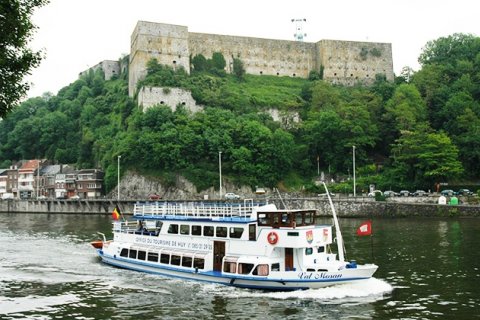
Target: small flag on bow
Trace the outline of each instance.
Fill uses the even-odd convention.
[[[362,236],[371,235],[372,233],[372,223],[369,219],[369,221],[363,222],[358,228],[356,232],[358,236]]]
[[[115,207],[112,213],[112,218],[115,220],[119,220],[120,216],[121,212],[120,214],[120,210],[117,205],[116,207],[115,205]]]

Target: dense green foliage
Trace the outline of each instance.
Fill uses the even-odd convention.
[[[48,3],[48,0],[2,0],[0,3],[0,102],[0,118],[4,118],[9,111],[16,105],[29,89],[29,84],[24,81],[24,77],[29,74],[32,69],[39,65],[41,58],[41,52],[34,52],[28,45],[35,28],[31,21],[31,16],[36,8],[40,7]]]
[[[318,191],[311,181],[317,176],[317,165],[323,172],[330,172],[338,183],[331,188],[338,192],[351,191],[352,152],[355,145],[358,191],[365,190],[372,182],[382,189],[419,188],[432,189],[435,182],[458,181],[471,182],[480,174],[480,67],[479,38],[467,35],[455,35],[428,43],[421,57],[422,69],[413,73],[409,68],[391,84],[379,75],[371,87],[348,87],[334,86],[321,80],[321,73],[311,73],[310,79],[246,75],[240,60],[233,74],[224,73],[225,59],[216,53],[210,60],[202,56],[193,57],[194,70],[190,76],[181,68],[174,69],[158,64],[156,60],[149,61],[147,76],[138,86],[182,87],[190,90],[196,101],[204,106],[204,111],[192,114],[179,105],[174,113],[168,106],[156,106],[142,112],[128,96],[126,75],[104,82],[102,72],[92,72],[59,91],[57,96],[46,95],[26,101],[0,123],[0,168],[17,159],[46,158],[63,163],[74,163],[79,167],[102,167],[106,172],[107,190],[116,185],[117,156],[121,155],[122,167],[161,177],[166,185],[174,184],[177,172],[192,180],[199,190],[218,185],[218,160],[221,151],[223,176],[239,184],[289,188],[305,188],[312,191]],[[275,108],[283,117],[283,121],[274,121],[268,111]],[[292,121],[298,115],[300,122]]]

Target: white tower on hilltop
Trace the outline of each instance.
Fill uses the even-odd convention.
[[[305,18],[301,19],[291,19],[292,23],[294,22],[295,24],[295,29],[296,31],[294,35],[296,41],[303,41],[304,37],[308,36],[307,35],[307,34],[303,32],[303,25],[306,20]]]

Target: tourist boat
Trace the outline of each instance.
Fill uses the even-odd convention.
[[[118,267],[166,276],[210,282],[238,287],[271,290],[293,290],[317,288],[343,283],[370,279],[378,267],[373,264],[360,265],[353,261],[345,261],[342,238],[332,201],[329,197],[332,210],[338,248],[338,256],[329,249],[333,242],[332,225],[318,225],[316,210],[297,210],[277,209],[274,204],[255,204],[252,199],[237,203],[206,204],[202,203],[139,202],[135,204],[132,221],[114,221],[113,226],[113,241],[107,241],[104,234],[100,247],[98,242],[92,242],[103,262]]]

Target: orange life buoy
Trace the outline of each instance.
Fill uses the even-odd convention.
[[[277,243],[279,239],[279,238],[277,233],[272,231],[273,232],[270,232],[267,236],[267,240],[269,243],[269,244],[273,245]]]

